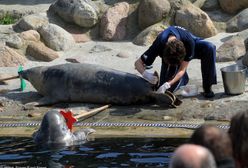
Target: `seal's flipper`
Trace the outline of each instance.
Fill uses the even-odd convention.
[[[170,98],[174,101],[173,102],[171,105],[174,107],[176,107],[182,104],[182,101],[175,96],[174,94],[169,91],[165,91],[165,94],[170,97],[172,97]]]
[[[163,106],[168,106],[168,107],[172,105],[174,103],[174,99],[168,94],[159,93],[153,92],[153,96],[155,99],[156,104]]]

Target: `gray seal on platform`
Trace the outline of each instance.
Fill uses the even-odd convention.
[[[36,144],[44,146],[44,145],[49,146],[69,146],[74,145],[81,144],[87,141],[87,136],[91,133],[95,132],[95,130],[88,128],[83,129],[76,131],[73,133],[69,130],[66,124],[65,118],[60,114],[58,110],[53,109],[53,110],[48,111],[44,116],[40,127],[37,131],[33,133],[33,137],[34,141]]]
[[[123,105],[138,104],[153,103],[167,105],[172,104],[173,100],[164,94],[160,94],[153,91],[151,84],[139,76],[129,73],[113,69],[98,65],[82,63],[70,63],[66,64],[62,64],[53,66],[43,66],[31,68],[23,71],[19,73],[19,76],[29,81],[39,93],[45,97],[39,101],[36,105],[46,105],[61,102],[76,102],[112,104]]]

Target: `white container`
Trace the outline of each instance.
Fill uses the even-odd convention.
[[[181,87],[182,88],[181,95],[185,97],[191,97],[199,95],[198,94],[198,87],[195,85],[188,85]]]

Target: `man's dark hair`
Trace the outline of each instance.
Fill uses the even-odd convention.
[[[223,130],[213,125],[205,124],[195,130],[195,131],[192,135],[189,141],[191,143],[203,146],[207,148],[211,151],[214,156],[216,161],[221,161],[228,158],[232,158],[232,151],[231,146],[232,146],[230,136]]]
[[[164,62],[170,64],[175,65],[179,65],[184,59],[186,54],[186,50],[184,45],[183,42],[177,39],[169,41],[166,44],[166,46],[163,51],[162,58]]]
[[[233,116],[231,120],[231,124],[228,132],[229,132],[230,137],[232,142],[233,153],[234,159],[240,163],[241,167],[248,167],[248,162],[247,158],[248,154],[248,111],[243,111],[245,112],[240,112]]]

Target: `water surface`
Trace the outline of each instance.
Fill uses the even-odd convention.
[[[61,148],[53,149],[55,148],[42,148],[34,144],[32,138],[24,138],[2,137],[0,140],[0,167],[6,167],[4,166],[15,167],[79,167],[83,168],[90,167],[104,168],[131,167],[167,167],[173,152],[177,146],[187,141],[187,139],[161,139],[157,138],[135,139],[131,138],[127,139],[119,138],[97,139],[93,141],[90,141],[80,145]]]

